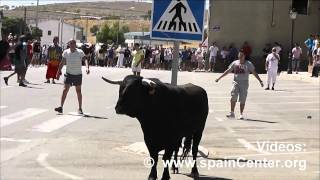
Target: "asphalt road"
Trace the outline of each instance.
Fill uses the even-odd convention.
[[[144,166],[144,160],[147,156],[145,151],[139,142],[144,142],[139,122],[131,117],[116,115],[114,108],[118,95],[118,86],[108,84],[101,80],[101,76],[105,76],[111,79],[121,79],[132,72],[128,69],[104,68],[91,67],[91,75],[84,75],[83,84],[83,110],[89,117],[81,117],[71,112],[77,112],[77,103],[75,90],[71,88],[64,109],[64,115],[58,115],[52,110],[58,106],[63,85],[61,80],[56,84],[44,84],[46,68],[29,68],[27,79],[32,83],[29,88],[18,87],[15,76],[9,80],[9,86],[4,85],[2,77],[11,72],[1,72],[1,180],[57,180],[72,179],[95,180],[146,180],[150,169]],[[202,180],[224,179],[283,180],[315,180],[319,178],[319,81],[309,82],[290,78],[286,75],[281,74],[275,91],[266,91],[261,88],[257,80],[251,77],[247,104],[245,112],[246,120],[229,120],[224,117],[229,111],[229,104],[232,75],[228,75],[218,83],[213,82],[221,74],[209,73],[181,72],[179,75],[178,84],[193,83],[206,89],[208,94],[210,111],[201,144],[209,153],[208,158],[199,158],[198,165]],[[170,82],[171,75],[170,71],[158,71],[145,70],[141,73],[145,77],[156,77],[165,82]],[[186,176],[191,172],[191,168],[185,166],[180,169],[181,174],[175,175],[171,174],[172,180],[187,180],[192,178]],[[158,177],[161,177],[163,165],[158,164]],[[240,157],[245,161],[237,162]],[[238,105],[236,115],[239,115]],[[261,75],[264,80],[267,76]]]

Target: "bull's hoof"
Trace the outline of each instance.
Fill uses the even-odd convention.
[[[162,177],[161,180],[170,180],[170,177]]]
[[[154,177],[148,177],[148,180],[156,180],[158,178]]]
[[[199,173],[197,169],[198,168],[192,168],[191,177],[195,180],[199,180]]]
[[[171,169],[173,172],[173,174],[179,174],[179,169],[176,167],[172,167]]]

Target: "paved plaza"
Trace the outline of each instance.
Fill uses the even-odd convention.
[[[91,67],[91,74],[83,76],[83,110],[88,116],[84,117],[76,115],[77,108],[77,102],[75,89],[71,88],[66,101],[63,115],[58,115],[52,110],[59,105],[63,86],[62,79],[56,84],[44,84],[46,68],[29,68],[26,79],[31,82],[28,88],[19,87],[16,82],[16,75],[9,80],[9,86],[5,85],[2,78],[12,72],[1,72],[1,180],[62,180],[66,179],[99,180],[140,180],[147,179],[150,169],[144,166],[144,159],[148,156],[143,149],[143,135],[138,121],[129,117],[116,114],[114,109],[118,96],[118,86],[105,83],[100,76],[104,76],[114,80],[119,80],[131,73],[130,69]],[[246,120],[227,119],[225,115],[230,111],[229,105],[231,85],[233,76],[230,74],[218,83],[213,82],[221,74],[215,73],[193,72],[179,72],[178,84],[191,83],[201,86],[207,91],[210,110],[202,140],[200,144],[207,155],[198,159],[203,167],[199,168],[201,180],[247,179],[266,180],[319,180],[319,90],[319,79],[300,78],[296,75],[289,76],[285,72],[279,76],[275,91],[265,91],[254,77],[250,77],[249,93],[245,113]],[[172,72],[166,71],[142,70],[142,77],[157,77],[164,82],[170,82]],[[188,180],[192,168],[182,167],[179,174],[175,175],[171,174],[171,180]],[[158,163],[158,178],[162,175],[163,165]],[[278,167],[265,167],[272,162],[280,162]],[[249,162],[258,162],[259,167],[251,167]],[[239,105],[237,104],[236,118],[239,114]],[[262,80],[266,81],[266,75],[261,75]],[[234,167],[228,167],[231,163],[236,163]]]

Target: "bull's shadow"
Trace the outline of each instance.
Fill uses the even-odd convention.
[[[199,175],[199,176],[198,180],[232,180],[232,179],[220,177],[212,176],[203,175]],[[186,176],[192,178],[194,177],[190,176],[190,174],[181,174]]]

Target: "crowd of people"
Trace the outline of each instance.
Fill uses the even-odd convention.
[[[139,72],[143,69],[166,70],[171,70],[173,58],[173,49],[162,45],[156,46],[144,45],[146,46],[139,45],[139,51],[136,51],[136,47],[128,47],[116,46],[112,44],[106,44],[98,43],[94,45],[88,43],[86,44],[76,44],[77,48],[82,50],[88,60],[89,65],[93,66],[127,68],[133,68]],[[48,71],[46,75],[46,83],[50,83],[51,78],[53,84],[56,73],[61,57],[59,57],[65,49],[59,46],[58,38],[54,39],[53,45],[41,45],[40,41],[28,39],[25,36],[19,39],[9,34],[7,40],[8,58],[6,63],[2,61],[2,69],[11,70],[11,64],[15,66],[15,71],[18,75],[18,81],[22,87],[27,83],[20,71],[24,71],[19,67],[24,63],[25,69],[31,67],[48,66]],[[251,60],[252,48],[246,40],[239,49],[233,44],[221,48],[214,42],[210,47],[204,47],[200,43],[198,48],[192,48],[185,46],[179,51],[179,71],[202,71],[215,72],[218,61],[220,65],[220,70],[227,70],[231,63],[238,59],[238,55],[240,48],[243,52],[247,60]],[[280,63],[284,55],[282,45],[275,41],[273,44],[268,43],[262,50],[263,58],[267,64],[265,69],[270,75],[270,86],[275,83],[274,69],[281,70]],[[312,77],[318,77],[320,68],[319,49],[319,35],[311,35],[304,43],[308,50],[307,54],[308,58],[308,62],[313,68]],[[294,44],[288,64],[288,72],[291,71],[298,73],[300,69],[300,63],[302,59],[302,49],[298,43]],[[134,51],[138,52],[143,58],[137,67],[132,67],[132,62],[135,55]],[[273,57],[277,57],[277,65],[271,61]],[[26,57],[25,61],[22,63],[20,56]],[[274,68],[271,73],[269,66]],[[4,81],[7,83],[10,76]],[[66,49],[70,48],[67,45]]]

